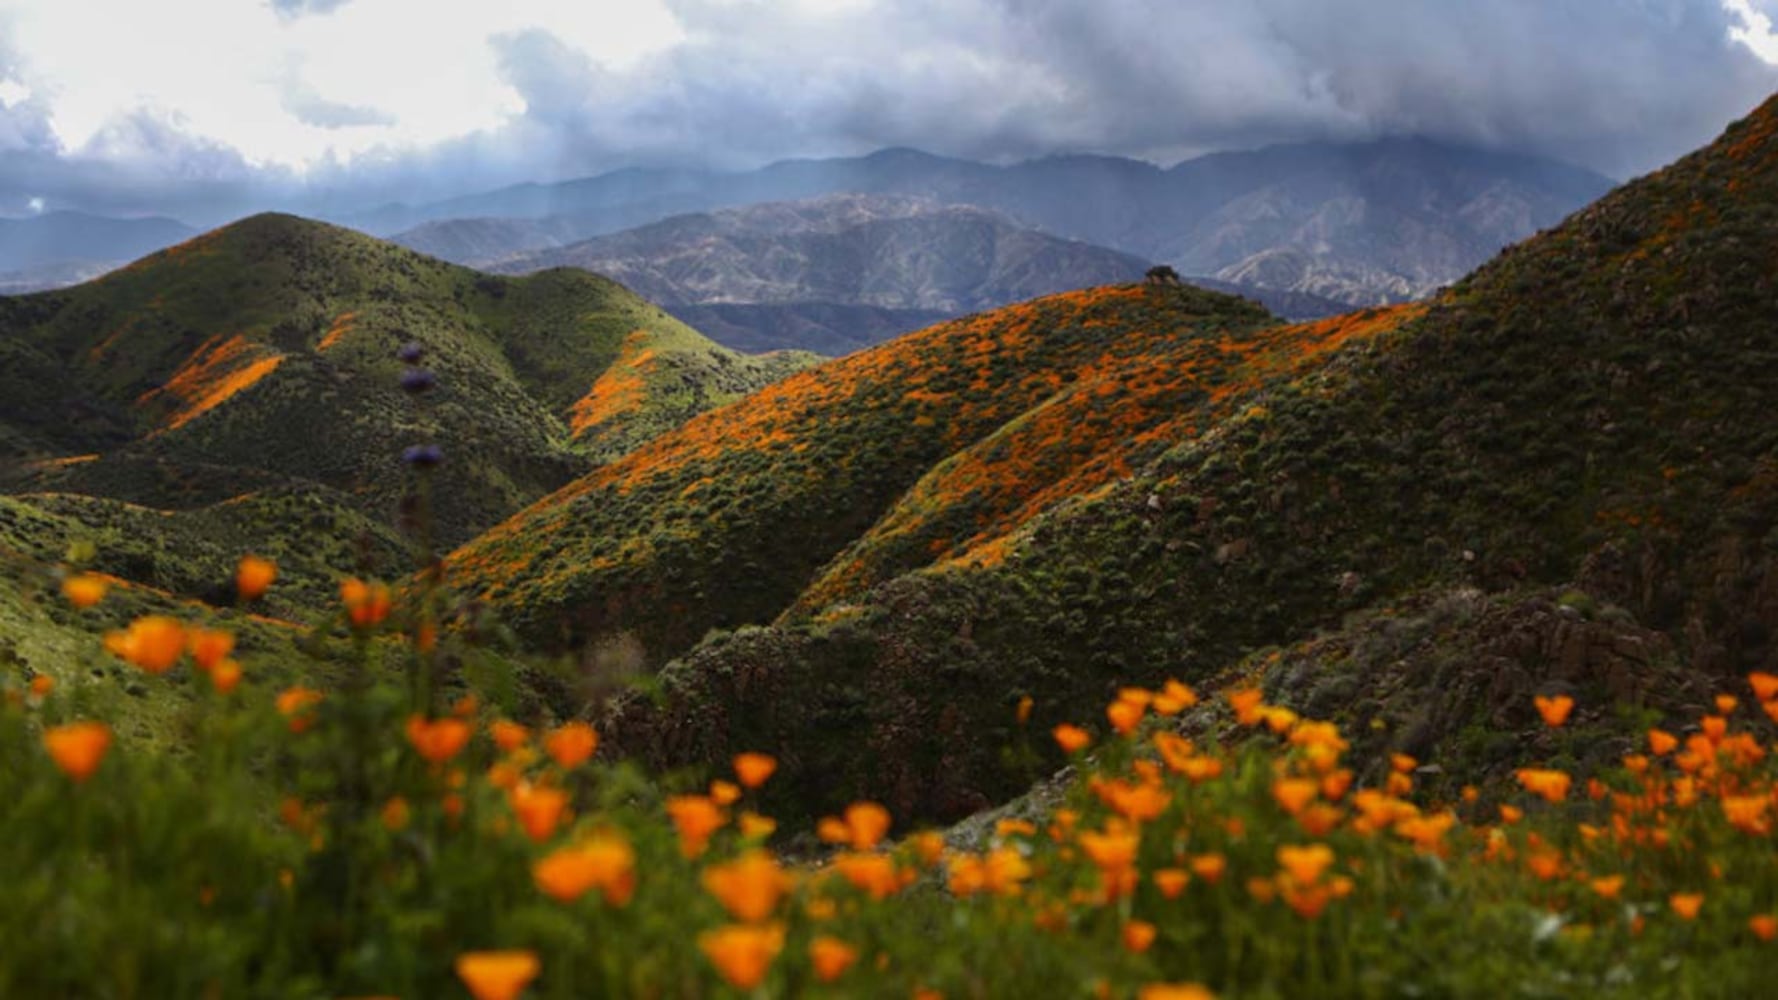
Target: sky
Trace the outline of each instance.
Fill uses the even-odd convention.
[[[995,162],[1086,151],[1170,163],[1204,152],[1307,140],[1351,140],[1409,134],[1562,158],[1622,179],[1650,170],[1703,143],[1778,88],[1777,0],[221,0],[5,0],[0,5],[0,217],[66,208],[121,214],[164,213],[202,224],[269,207],[337,214],[396,200],[415,203],[522,182],[563,180],[640,164],[742,169],[789,157],[855,155],[894,145]]]

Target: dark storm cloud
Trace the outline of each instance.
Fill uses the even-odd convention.
[[[1109,0],[903,0],[833,4],[825,15],[762,0],[667,0],[687,38],[627,68],[605,68],[542,27],[488,39],[502,76],[525,101],[526,110],[500,127],[418,150],[392,150],[310,165],[300,184],[290,171],[254,171],[221,147],[179,138],[176,121],[135,122],[90,150],[44,152],[45,126],[29,109],[0,111],[0,150],[21,145],[69,170],[61,189],[86,183],[114,202],[210,187],[238,201],[321,212],[389,200],[417,202],[519,181],[564,179],[629,165],[751,166],[783,157],[855,154],[894,144],[997,162],[1061,152],[1102,152],[1170,162],[1199,152],[1280,142],[1406,134],[1557,156],[1621,177],[1651,169],[1710,139],[1778,87],[1778,72],[1728,37],[1742,22],[1715,0]],[[376,110],[337,104],[300,91],[286,101],[290,111],[311,123],[341,127],[380,121]],[[0,163],[0,211],[20,182],[14,156]],[[326,12],[339,0],[275,0],[286,14]],[[33,184],[48,185],[54,171],[37,170]]]

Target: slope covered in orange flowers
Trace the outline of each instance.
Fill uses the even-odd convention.
[[[733,406],[705,414],[618,461],[603,466],[453,554],[452,570],[465,589],[494,601],[526,634],[543,641],[577,641],[622,631],[638,636],[656,659],[683,650],[710,628],[768,621],[793,602],[821,565],[863,534],[936,464],[967,450],[1076,387],[1166,362],[1166,352],[1190,343],[1239,345],[1270,318],[1251,303],[1190,288],[1130,285],[1066,293],[944,323],[786,379]],[[1240,357],[1244,348],[1206,349],[1220,358]],[[1105,398],[1108,414],[1119,401]]]
[[[1537,694],[1570,693],[1579,704],[1666,706],[1778,658],[1778,418],[1778,150],[1778,98],[1704,149],[1615,192],[1551,230],[1509,249],[1426,307],[1262,332],[1245,356],[1256,375],[1206,376],[1181,355],[1178,376],[1132,371],[1100,385],[1139,404],[1114,432],[1097,431],[1096,409],[1064,396],[937,468],[776,625],[711,637],[664,671],[650,698],[625,701],[607,728],[611,745],[663,767],[720,761],[737,748],[764,748],[789,761],[776,779],[787,798],[818,812],[857,796],[876,797],[900,813],[956,817],[1022,791],[1044,767],[1007,750],[1131,686],[1174,676],[1208,688],[1236,679],[1265,683],[1267,700],[1341,722],[1368,742],[1486,770]],[[1634,711],[1616,721],[1600,716],[1571,745],[1576,756],[1615,755]],[[1186,379],[1173,416],[1145,399],[1141,380]],[[1085,489],[1030,516],[1021,503],[1076,475]],[[1152,428],[1170,439],[1149,461],[1136,444]],[[1018,725],[1021,699],[1033,700],[1029,728]],[[1094,442],[1093,454],[1068,448],[1076,434]],[[1123,449],[1095,450],[1128,431]]]
[[[811,613],[922,565],[956,559],[989,563],[1004,556],[1007,536],[1031,518],[1068,498],[1084,494],[1131,474],[1170,447],[1231,416],[1232,404],[1272,379],[1309,369],[1329,350],[1391,330],[1425,312],[1421,304],[1358,312],[1311,323],[1275,327],[1251,334],[1179,339],[1150,336],[1143,354],[1116,358],[1082,372],[1078,381],[980,441],[952,455],[919,480],[860,540],[846,550],[798,600],[794,613]]]

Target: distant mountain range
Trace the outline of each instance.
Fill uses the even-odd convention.
[[[197,235],[197,230],[174,220],[157,217],[123,219],[69,211],[60,211],[19,219],[0,219],[0,294],[14,294],[74,284],[100,275],[129,261]]]
[[[1452,281],[1506,245],[1551,225],[1612,187],[1604,176],[1546,159],[1483,151],[1407,137],[1356,144],[1313,143],[1207,155],[1168,168],[1116,157],[1068,155],[1000,167],[896,148],[857,158],[785,161],[743,173],[635,169],[554,185],[525,185],[415,208],[394,206],[348,220],[371,231],[399,233],[398,241],[450,259],[486,261],[554,248],[678,215],[764,202],[794,201],[838,193],[911,195],[999,211],[1021,225],[1239,284],[1320,295],[1350,304],[1373,304],[1421,296]]]
[[[660,222],[563,246],[462,262],[498,273],[522,274],[567,265],[610,276],[726,345],[745,350],[798,348],[839,355],[948,318],[1061,291],[1135,280],[1152,265],[1146,259],[1022,226],[999,211],[905,195],[842,194],[675,216]],[[492,252],[501,234],[534,233],[563,222],[556,220],[468,220],[430,224],[396,238],[397,242],[431,253]],[[1346,307],[1333,300],[1206,279],[1224,290],[1247,294],[1285,316],[1328,316]]]

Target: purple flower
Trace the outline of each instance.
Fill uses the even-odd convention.
[[[396,355],[398,359],[410,365],[419,363],[424,354],[424,346],[417,342],[410,341],[399,347]]]
[[[406,392],[417,394],[426,392],[434,388],[437,384],[437,378],[430,370],[422,368],[410,368],[403,372],[400,379],[401,388]]]
[[[443,461],[443,454],[440,448],[435,445],[426,444],[407,447],[402,454],[402,462],[420,469],[428,469],[436,466]]]

